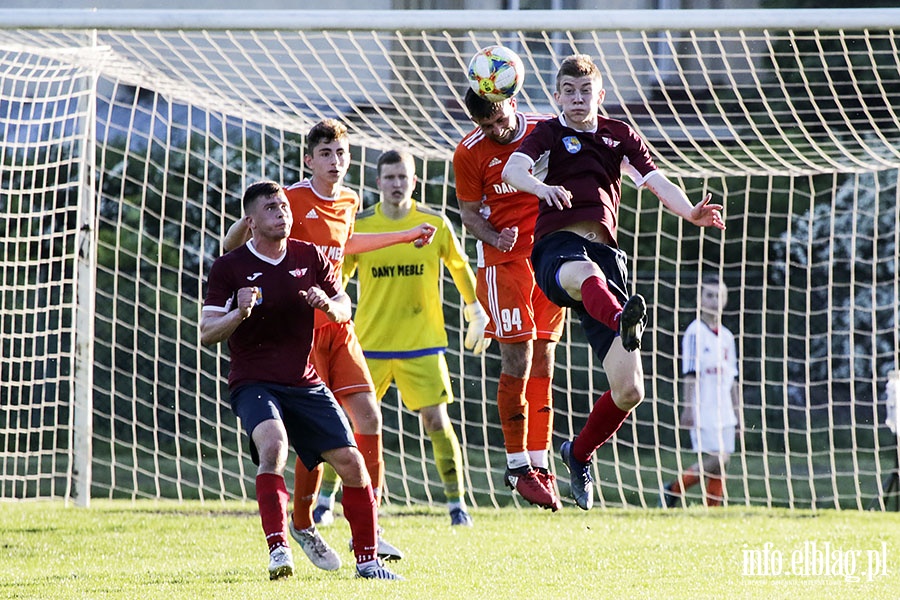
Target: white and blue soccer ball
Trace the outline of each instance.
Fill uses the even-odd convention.
[[[515,52],[503,46],[493,45],[479,50],[471,59],[468,66],[468,79],[472,90],[490,102],[500,102],[512,97],[521,90],[525,74],[523,62]]]

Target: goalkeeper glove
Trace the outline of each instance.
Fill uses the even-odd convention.
[[[490,344],[490,338],[485,338],[484,330],[488,324],[489,320],[487,315],[479,303],[476,301],[465,306],[464,311],[464,315],[465,319],[468,324],[464,345],[466,349],[472,350],[475,355],[481,354]]]

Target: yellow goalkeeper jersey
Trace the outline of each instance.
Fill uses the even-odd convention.
[[[415,203],[407,216],[399,220],[386,219],[380,203],[357,214],[355,228],[357,233],[380,233],[406,230],[426,222],[434,226],[436,230],[432,243],[422,248],[416,248],[412,243],[400,244],[369,252],[345,256],[344,275],[349,278],[356,270],[358,282],[358,298],[354,320],[358,337],[365,354],[368,358],[408,358],[442,352],[447,348],[448,340],[444,323],[441,287],[442,265],[446,266],[465,303],[476,302],[474,274],[454,232],[453,226],[441,213]]]

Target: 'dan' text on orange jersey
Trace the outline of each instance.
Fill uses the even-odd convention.
[[[457,147],[453,158],[456,183],[456,193],[459,200],[465,202],[483,202],[483,213],[497,232],[507,227],[518,227],[518,239],[514,248],[508,252],[502,252],[492,246],[478,242],[478,266],[489,266],[530,257],[534,239],[533,234],[534,224],[538,213],[539,201],[534,195],[519,191],[503,182],[501,175],[509,157],[538,122],[553,116],[517,113],[517,119],[525,119],[526,127],[510,143],[500,144],[486,137],[480,128],[476,128],[464,137]]]

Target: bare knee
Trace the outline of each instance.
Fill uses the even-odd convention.
[[[644,386],[642,381],[636,381],[621,387],[613,391],[613,400],[617,407],[625,411],[631,411],[644,400]]]
[[[420,410],[420,415],[424,430],[428,433],[443,430],[450,424],[449,417],[446,410],[446,403],[433,406],[425,407]]]
[[[348,394],[342,398],[342,406],[350,419],[354,432],[365,435],[375,435],[381,432],[382,424],[381,413],[375,395],[371,392],[359,392]]]
[[[560,267],[557,275],[560,285],[574,301],[582,301],[581,291],[581,287],[585,280],[593,276],[601,277],[605,282],[605,276],[598,266],[593,262],[585,260],[574,260],[563,263]]]
[[[257,451],[259,461],[258,472],[263,473],[275,473],[280,474],[284,472],[286,466],[289,446],[287,434],[281,421],[275,419],[271,419],[262,422],[254,429],[251,436]]]
[[[728,455],[726,454],[721,455],[717,454],[705,454],[703,460],[703,468],[705,473],[714,476],[719,476],[724,472],[724,468],[728,461]]]
[[[532,341],[525,341],[527,342],[500,343],[501,365],[501,372],[507,375],[514,377],[523,378],[527,377],[531,366],[533,352]]]
[[[356,448],[352,447],[343,447],[324,452],[322,456],[334,469],[346,486],[354,487],[364,487],[369,483],[369,479],[362,456]]]

